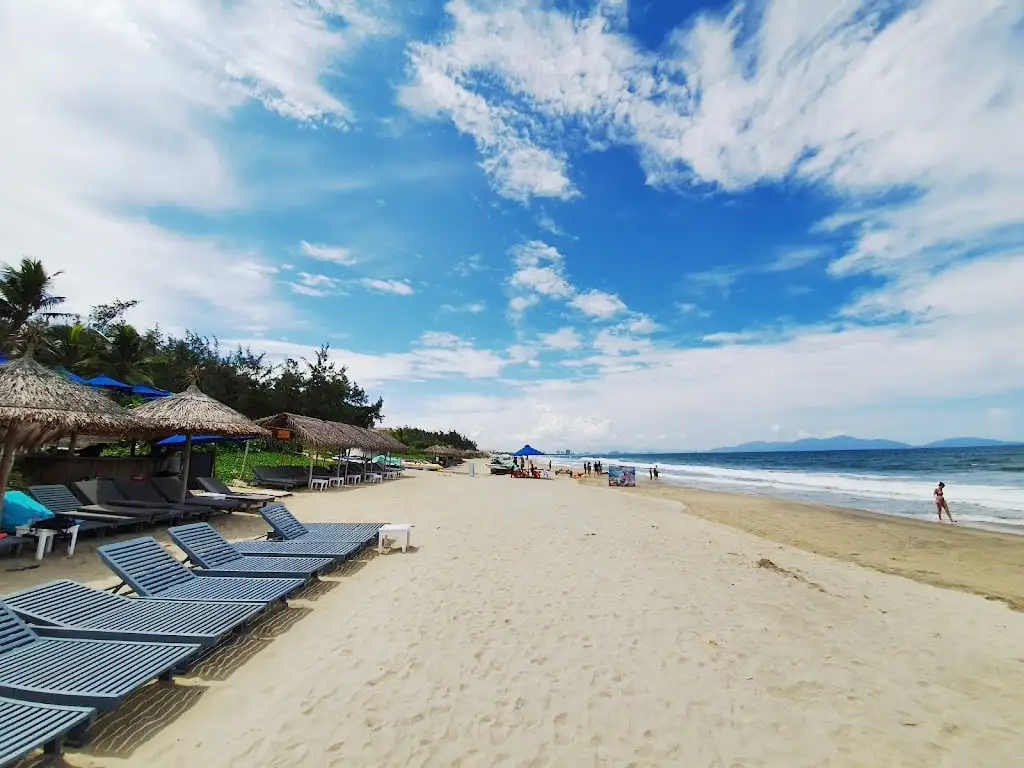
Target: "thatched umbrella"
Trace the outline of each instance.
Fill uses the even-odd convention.
[[[33,448],[68,434],[111,435],[124,435],[146,431],[137,416],[122,408],[107,397],[86,386],[75,383],[34,361],[31,348],[24,355],[0,367],[0,431],[4,445],[0,468],[0,522],[2,522],[3,496],[18,448]]]
[[[201,392],[195,384],[191,384],[184,392],[150,401],[134,409],[133,414],[155,428],[165,432],[185,434],[186,439],[183,453],[180,502],[184,502],[187,491],[192,441],[194,434],[215,435],[228,437],[269,436],[269,432],[240,413]]]
[[[381,429],[375,429],[374,432],[384,440],[389,452],[400,453],[409,453],[409,447],[402,443],[389,432],[389,431]]]
[[[456,456],[455,449],[445,446],[435,445],[427,448],[424,452],[430,455],[449,457]]]

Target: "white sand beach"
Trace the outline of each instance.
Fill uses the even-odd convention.
[[[414,551],[377,556],[342,572],[318,599],[293,603],[301,618],[224,679],[185,678],[173,687],[198,694],[178,719],[141,742],[128,758],[71,751],[66,762],[76,766],[733,766],[1019,766],[1024,750],[1024,614],[979,596],[931,586],[784,546],[680,511],[680,504],[566,481],[533,481],[427,472],[374,488],[297,495],[287,505],[307,520],[384,520],[414,523]]]

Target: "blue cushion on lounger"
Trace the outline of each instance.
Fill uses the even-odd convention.
[[[3,529],[9,533],[14,533],[17,526],[28,525],[35,521],[55,517],[51,511],[21,491],[7,491],[4,496],[3,521]]]

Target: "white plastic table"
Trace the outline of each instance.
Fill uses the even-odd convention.
[[[29,536],[37,538],[37,545],[35,559],[42,560],[45,553],[51,552],[54,538],[59,532],[53,529],[39,528],[33,528],[29,526],[17,526],[15,535],[22,536]],[[68,557],[74,555],[79,529],[79,525],[73,525],[65,531],[71,535],[68,550]]]
[[[345,484],[345,476],[333,476],[327,479],[330,486],[340,486]]]
[[[401,538],[402,544],[402,552],[405,553],[410,543],[410,535],[413,524],[387,524],[378,529],[378,544],[377,549],[378,553],[383,553],[383,547],[385,538]]]
[[[326,478],[312,478],[309,482],[309,489],[322,490],[326,489],[329,485],[329,480]]]

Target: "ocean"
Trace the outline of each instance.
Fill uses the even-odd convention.
[[[945,494],[954,518],[967,524],[1011,530],[1024,534],[1024,447],[993,447],[965,449],[920,449],[806,452],[617,454],[613,456],[573,456],[571,463],[579,466],[586,460],[601,460],[606,464],[635,464],[639,482],[646,480],[649,466],[658,465],[661,482],[713,490],[728,491],[829,504],[922,519],[936,520],[932,491],[939,481],[946,482]]]

